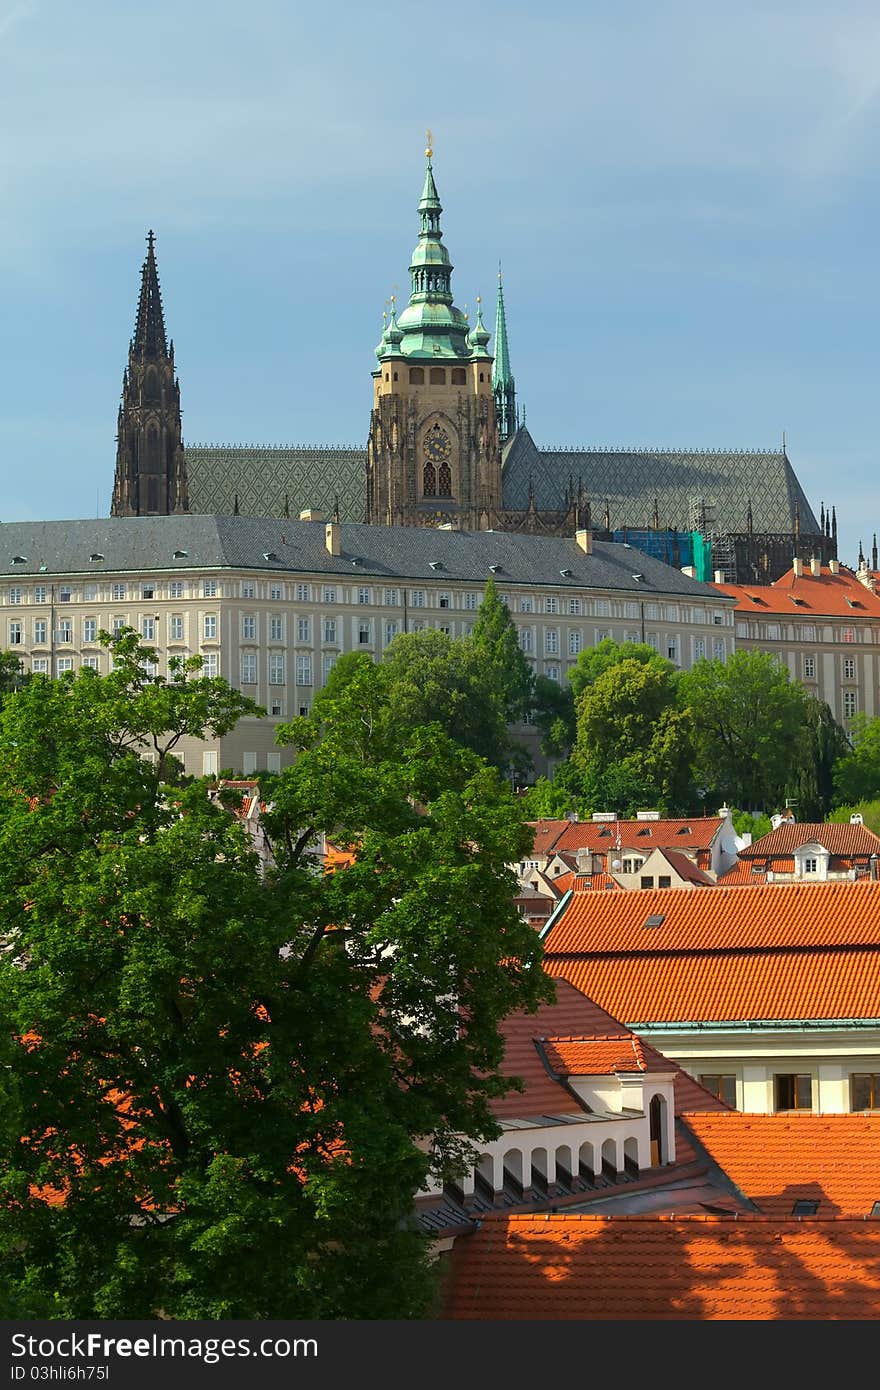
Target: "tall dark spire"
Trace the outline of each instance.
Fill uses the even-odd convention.
[[[175,373],[173,349],[167,343],[155,252],[155,239],[152,229],[147,236],[148,250],[143,264],[134,335],[129,346],[129,361],[123,377],[122,398],[118,418],[116,467],[111,515],[165,514],[188,511],[186,466],[182,438],[179,383]]]
[[[135,331],[132,346],[136,353],[152,357],[166,357],[167,351],[163,309],[155,255],[155,234],[150,230],[147,237],[148,251],[143,265]]]

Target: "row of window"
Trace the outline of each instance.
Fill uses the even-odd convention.
[[[844,657],[839,660],[842,679],[851,681],[856,679],[856,659],[852,657]],[[816,678],[816,655],[803,655],[803,678],[811,680]]]
[[[783,640],[815,643],[817,639],[817,627],[812,624],[797,625],[773,623],[760,623],[737,620],[736,625],[737,636],[777,640]],[[846,644],[853,644],[863,641],[877,640],[870,631],[862,630],[860,634],[851,625],[838,628],[823,628],[820,640],[826,642],[836,641]]]
[[[230,597],[256,599],[262,586],[255,580],[242,580],[239,585],[222,584],[215,578],[204,578],[199,581],[170,580],[133,583],[118,581],[109,584],[86,583],[80,588],[68,583],[54,585],[38,584],[31,590],[23,586],[11,586],[6,591],[6,603],[16,606],[31,602],[38,605],[49,602],[144,601],[163,599]],[[369,585],[351,587],[328,583],[322,585],[303,582],[291,584],[273,580],[267,587],[267,597],[273,601],[347,603],[362,605],[380,604],[397,608],[404,599],[413,607],[436,606],[442,608],[460,607],[474,612],[482,601],[482,593],[468,591],[459,595],[444,591],[434,594],[422,589],[402,590],[397,587],[376,588]],[[634,618],[640,617],[640,603],[633,601],[613,601],[609,598],[585,599],[577,595],[563,596],[550,594],[542,597],[524,595],[510,599],[502,596],[515,612]],[[644,605],[644,617],[649,621],[690,622],[707,621],[721,626],[725,621],[724,611],[650,602]]]
[[[813,1079],[810,1073],[780,1073],[774,1075],[774,1111],[813,1110]],[[854,1112],[880,1109],[880,1073],[852,1073],[850,1077],[850,1110]],[[737,1102],[737,1079],[735,1074],[702,1074],[699,1078],[701,1084],[719,1099],[735,1109]]]

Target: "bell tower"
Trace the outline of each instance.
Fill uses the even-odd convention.
[[[501,453],[492,376],[493,361],[479,301],[475,326],[470,330],[465,314],[454,306],[451,287],[452,264],[442,238],[440,219],[442,209],[434,179],[429,135],[425,181],[418,206],[419,235],[410,266],[410,301],[398,318],[393,299],[376,352],[378,366],[373,372],[373,404],[367,450],[367,522],[383,525],[433,525],[448,523],[462,529],[487,528],[501,501]]]
[[[173,341],[167,345],[154,245],[154,233],[148,232],[148,252],[143,265],[135,331],[129,347],[129,363],[125,371],[118,420],[116,465],[111,516],[165,514],[188,511],[186,470],[182,437],[179,382],[175,374]]]

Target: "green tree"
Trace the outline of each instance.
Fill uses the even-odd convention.
[[[504,717],[508,724],[518,723],[528,715],[532,707],[534,678],[531,666],[521,650],[516,627],[510,615],[508,607],[500,598],[494,578],[490,577],[486,585],[483,599],[474,624],[471,643],[489,671],[494,685],[500,695]]]
[[[440,631],[428,629],[396,637],[387,649],[381,664],[388,690],[387,710],[392,719],[414,726],[437,723],[457,742],[502,769],[508,765],[510,746],[502,694],[495,681],[495,671],[471,643],[462,639],[453,639]],[[339,662],[333,672],[341,679],[351,667],[351,654]]]
[[[539,729],[541,750],[547,757],[568,758],[576,736],[576,721],[573,691],[571,685],[563,685],[542,674],[537,674],[534,680],[532,722]]]
[[[696,758],[695,767],[697,778],[710,796],[749,809],[774,809],[783,802],[786,787],[799,757],[809,712],[808,695],[801,685],[791,680],[787,669],[774,656],[758,651],[737,651],[726,661],[701,661],[680,678],[682,705],[690,709]]]
[[[541,775],[536,781],[520,798],[520,804],[529,820],[565,818],[570,812],[580,812],[580,793],[566,786],[564,779],[549,779]]]
[[[849,823],[854,814],[860,814],[866,827],[880,836],[880,799],[836,807],[826,818],[829,823]]]
[[[424,1315],[431,1290],[424,1240],[408,1220],[412,1197],[429,1169],[455,1170],[466,1142],[496,1133],[489,1102],[502,1089],[498,1020],[511,1009],[532,1006],[552,988],[539,967],[540,945],[512,908],[510,863],[522,856],[529,839],[510,793],[493,770],[434,726],[411,729],[389,718],[382,670],[363,657],[349,680],[321,693],[311,719],[293,721],[284,734],[300,755],[292,768],[274,779],[271,825],[278,866],[264,876],[238,821],[206,796],[204,783],[168,788],[161,764],[183,737],[222,732],[257,707],[219,680],[199,677],[197,663],[179,667],[168,681],[145,677],[136,643],[128,638],[117,646],[113,673],[29,681],[0,711],[0,894],[5,948],[0,960],[0,1316],[86,1318],[402,1317]],[[310,851],[324,830],[357,851],[353,867],[324,876]],[[464,903],[481,930],[462,931]]]
[[[852,750],[845,732],[835,719],[829,705],[809,695],[806,702],[805,716],[799,746],[795,751],[792,768],[785,790],[786,799],[791,802],[800,821],[822,821],[835,802],[835,777],[837,766]]]
[[[880,796],[880,718],[870,718],[861,712],[857,712],[850,721],[850,746],[836,764],[833,775],[835,798],[837,802],[853,803],[873,800]]]
[[[692,799],[689,715],[677,707],[677,674],[671,664],[634,658],[615,661],[583,689],[576,702],[577,737],[571,761],[579,773],[584,796],[591,809],[613,809],[625,816],[646,805],[667,811],[682,809]]]
[[[20,688],[27,678],[23,673],[21,661],[17,655],[10,651],[0,651],[0,705],[7,695]]]
[[[772,822],[770,816],[762,813],[755,815],[747,811],[741,811],[731,807],[731,818],[734,828],[739,835],[750,834],[754,842],[772,831]]]
[[[568,675],[575,702],[585,690],[608,670],[624,661],[633,661],[652,666],[672,674],[677,668],[648,644],[627,642],[619,643],[610,638],[604,638],[592,648],[583,649],[575,665]]]

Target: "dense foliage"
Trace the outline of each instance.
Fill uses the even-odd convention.
[[[496,1134],[489,1101],[502,1089],[498,1019],[550,992],[535,934],[516,917],[508,864],[521,856],[529,840],[512,795],[496,771],[433,724],[409,726],[393,716],[393,671],[358,657],[283,734],[299,754],[292,768],[273,780],[274,806],[267,819],[277,863],[265,876],[239,819],[208,797],[204,782],[169,788],[162,775],[182,738],[222,732],[257,708],[221,680],[200,677],[196,660],[157,680],[145,675],[135,636],[117,641],[113,673],[33,679],[6,699],[0,717],[0,1259],[0,1317],[359,1318],[423,1316],[432,1293],[424,1240],[410,1222],[412,1198],[430,1169],[454,1172],[467,1142]],[[356,854],[352,865],[324,875],[312,852],[324,832]]]

